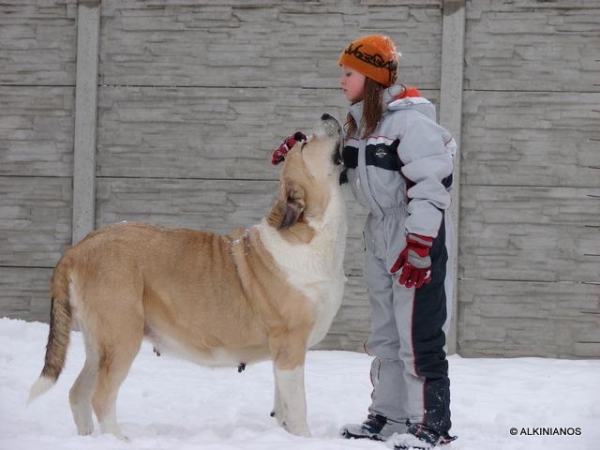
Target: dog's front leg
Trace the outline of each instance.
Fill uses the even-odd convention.
[[[304,365],[305,361],[307,336],[304,330],[294,331],[285,330],[271,335],[269,341],[274,366],[275,380],[275,415],[279,424],[291,433],[302,436],[311,436],[307,424],[306,417],[307,413],[304,380]]]
[[[276,418],[281,425],[290,432],[296,435],[310,437],[311,435],[306,420],[307,412],[304,379],[304,364],[292,369],[279,369],[276,364],[275,368],[276,388],[279,392],[279,395],[276,394],[275,407]]]
[[[273,365],[274,375],[274,405],[273,409],[271,413],[271,417],[275,417],[277,420],[279,425],[283,427],[284,426],[283,421],[283,408],[280,391],[278,383],[278,376],[277,376],[275,364]]]

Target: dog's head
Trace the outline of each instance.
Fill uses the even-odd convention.
[[[279,230],[290,230],[295,227],[294,234],[302,241],[310,241],[312,237],[312,229],[309,224],[320,222],[327,207],[333,190],[339,189],[339,177],[342,169],[340,151],[342,143],[342,129],[338,121],[328,114],[324,114],[314,127],[313,134],[307,141],[299,142],[287,153],[280,177],[279,195],[276,203],[268,217],[268,223]]]

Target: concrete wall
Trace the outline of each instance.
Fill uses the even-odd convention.
[[[463,356],[508,355],[543,355],[563,357],[600,357],[600,107],[600,27],[600,4],[596,1],[506,1],[476,0],[467,2],[461,169],[461,213],[459,270],[458,348]]]
[[[307,130],[324,111],[343,119],[346,105],[337,88],[337,57],[342,46],[359,35],[377,32],[391,35],[404,55],[400,81],[417,86],[437,104],[440,97],[444,10],[440,1],[372,0],[293,2],[278,0],[244,1],[102,0],[100,10],[97,127],[94,184],[95,226],[126,220],[141,220],[168,226],[194,227],[221,232],[257,222],[272,204],[279,168],[269,165],[270,153],[283,137],[298,129]],[[600,89],[594,76],[600,56],[599,33],[600,6],[594,1],[550,2],[524,1],[467,1],[461,157],[458,352],[466,356],[517,355],[600,357],[600,257],[600,201],[598,109]],[[74,0],[0,2],[0,157],[0,315],[47,321],[49,306],[47,286],[51,268],[72,239],[73,163],[78,3]],[[322,348],[360,350],[369,328],[369,312],[362,275],[362,224],[365,214],[347,194],[350,223],[346,268],[349,279],[344,304]],[[447,9],[462,2],[445,2]]]
[[[0,316],[18,317],[30,320],[47,320],[49,312],[48,287],[51,269],[71,240],[71,217],[73,162],[77,6],[75,1],[67,2],[55,0],[0,1]]]

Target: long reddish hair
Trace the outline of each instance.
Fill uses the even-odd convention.
[[[373,134],[383,114],[383,107],[382,103],[383,93],[385,86],[365,76],[363,103],[363,113],[360,125],[362,132],[361,138],[366,138]],[[345,126],[346,134],[349,137],[354,136],[359,127],[351,114],[348,114]]]

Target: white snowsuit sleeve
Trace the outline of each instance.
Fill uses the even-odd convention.
[[[409,111],[410,116],[400,142],[398,149],[399,158],[403,164],[401,171],[407,180],[408,216],[405,225],[407,232],[433,237],[437,236],[444,210],[448,209],[451,203],[451,198],[449,190],[443,183],[452,174],[454,165],[453,158],[455,143],[449,132],[432,120],[416,111]]]

